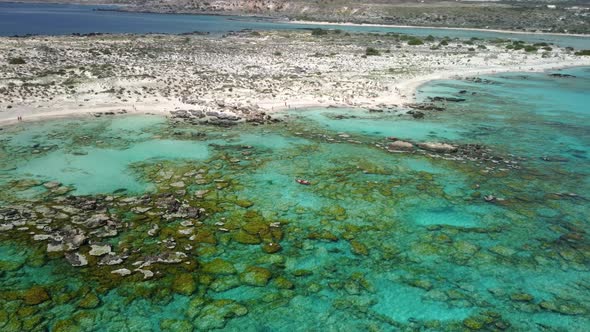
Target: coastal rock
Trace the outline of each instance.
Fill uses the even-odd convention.
[[[440,112],[445,110],[444,108],[431,103],[417,103],[413,104],[406,104],[406,106],[415,110],[431,111],[435,111]]]
[[[205,195],[209,193],[209,190],[197,190],[194,194],[196,198],[203,199]]]
[[[49,253],[55,252],[59,252],[64,251],[64,245],[60,242],[56,242],[50,241],[52,242],[47,243],[47,247],[46,251]]]
[[[458,151],[458,147],[449,144],[443,143],[431,142],[428,142],[424,143],[419,143],[418,146],[422,149],[434,152],[441,153],[453,153]]]
[[[52,238],[52,236],[47,234],[36,234],[33,236],[33,240],[36,241],[44,241],[48,239]]]
[[[94,256],[102,256],[111,253],[111,245],[107,244],[92,244],[91,247],[91,251],[90,249],[89,255]]]
[[[444,97],[437,96],[433,97],[430,97],[428,98],[434,102],[438,102],[442,101],[447,102],[462,102],[466,100],[467,99],[462,98],[450,97]]]
[[[170,186],[176,188],[183,188],[185,187],[185,183],[183,181],[179,181],[177,182],[171,183]]]
[[[122,276],[126,276],[131,274],[131,271],[129,269],[123,268],[121,269],[119,269],[111,271],[112,274],[116,274]]]
[[[66,260],[73,266],[78,267],[89,265],[86,257],[79,253],[76,252],[72,253],[66,253],[65,256]]]
[[[116,255],[111,252],[110,252],[104,256],[99,260],[98,264],[101,265],[107,265],[109,266],[121,264],[127,257],[126,255]]]
[[[111,219],[105,214],[97,214],[90,217],[90,218],[85,221],[85,225],[89,228],[96,228],[107,225],[107,222]]]
[[[14,227],[14,225],[10,224],[0,224],[0,232],[4,231],[8,231],[13,229]]]
[[[552,73],[547,76],[553,77],[564,78],[575,78],[576,76],[569,74],[556,73]]]
[[[411,116],[415,119],[422,119],[426,116],[425,115],[423,112],[417,111],[409,111],[408,114],[413,115]]]
[[[154,275],[154,273],[152,271],[138,268],[138,269],[133,270],[139,272],[143,274],[143,279],[149,279],[153,277]]]
[[[78,229],[74,229],[69,232],[64,236],[63,241],[65,247],[67,251],[75,250],[79,248],[80,246],[86,242],[88,238],[87,237],[83,232],[82,230]]]
[[[414,145],[411,143],[406,141],[398,140],[388,144],[387,149],[390,151],[411,151],[414,149]]]

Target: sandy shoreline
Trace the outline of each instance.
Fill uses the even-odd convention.
[[[559,64],[555,63],[526,68],[519,66],[505,68],[497,67],[483,68],[479,70],[456,72],[445,72],[426,75],[397,83],[400,93],[379,98],[367,103],[344,104],[324,103],[315,101],[296,99],[284,101],[276,101],[258,104],[263,109],[270,114],[287,110],[295,111],[306,109],[331,107],[352,108],[368,108],[377,107],[381,104],[404,106],[406,104],[416,102],[415,95],[421,86],[437,80],[457,79],[463,77],[468,77],[493,74],[523,72],[542,72],[580,66],[575,64]],[[29,122],[35,122],[65,118],[76,118],[101,113],[106,117],[105,112],[113,112],[117,115],[151,115],[170,116],[170,111],[182,108],[182,103],[175,104],[169,103],[135,104],[131,104],[126,107],[119,105],[115,107],[109,106],[103,106],[83,108],[64,109],[59,111],[53,111],[36,114],[21,111],[7,112],[0,113],[0,125],[10,125]],[[23,116],[23,121],[17,121],[16,116]],[[290,107],[285,107],[286,102]]]
[[[13,124],[20,115],[25,122],[109,112],[133,114],[149,114],[169,115],[171,111],[188,110],[204,115],[238,116],[244,119],[285,110],[332,107],[359,108],[401,107],[415,101],[415,93],[422,85],[432,81],[507,72],[534,72],[578,66],[590,66],[590,58],[577,56],[562,48],[533,52],[507,50],[505,45],[483,44],[484,40],[463,46],[459,40],[441,47],[436,40],[416,47],[394,37],[332,34],[320,37],[301,31],[295,32],[281,31],[258,34],[240,33],[221,39],[193,36],[151,35],[147,36],[35,37],[20,39],[0,38],[0,64],[16,54],[28,60],[26,65],[4,66],[4,72],[0,72],[0,125]],[[380,49],[379,56],[366,56],[364,51],[370,47]]]
[[[317,25],[344,26],[372,27],[393,28],[431,29],[450,30],[462,30],[469,31],[490,32],[512,34],[546,35],[557,36],[585,37],[590,39],[590,34],[577,34],[561,33],[541,32],[523,31],[507,30],[495,29],[473,28],[446,27],[426,26],[397,25],[377,24],[368,23],[336,22],[307,21],[294,20],[292,21],[283,21],[285,22],[294,24]]]

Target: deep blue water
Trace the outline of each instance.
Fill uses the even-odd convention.
[[[230,16],[157,14],[139,13],[129,13],[109,11],[97,11],[98,8],[113,8],[105,7],[76,5],[0,3],[0,36],[7,36],[33,34],[50,35],[61,35],[75,33],[90,33],[94,32],[109,33],[181,33],[197,31],[201,32],[222,33],[247,29],[267,30],[276,29],[295,29],[320,27],[327,28],[335,28],[331,26],[294,24],[261,19]],[[579,49],[590,49],[590,37],[512,34],[479,31],[418,28],[392,28],[374,27],[342,26],[337,28],[348,31],[355,32],[394,32],[422,36],[431,35],[441,37],[448,36],[454,38],[507,38],[524,40],[528,42],[547,42],[562,46],[569,46]]]

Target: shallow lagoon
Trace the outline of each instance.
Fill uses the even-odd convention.
[[[420,100],[434,95],[465,96],[466,102],[446,104],[446,112],[430,113],[420,121],[393,109],[380,113],[357,110],[312,110],[290,115],[283,123],[261,126],[242,125],[226,129],[204,126],[194,126],[155,116],[118,117],[73,119],[6,128],[0,133],[1,159],[0,172],[2,229],[0,251],[0,329],[10,331],[51,329],[57,331],[94,330],[176,330],[224,328],[228,330],[434,330],[486,329],[535,330],[584,330],[590,323],[589,245],[587,233],[589,187],[586,160],[590,145],[587,108],[590,71],[586,68],[561,71],[577,77],[556,78],[543,74],[511,74],[484,77],[483,81],[436,81],[421,88]],[[463,144],[484,144],[498,162],[450,158],[438,154],[391,153],[381,148],[391,135],[416,142],[432,140]],[[82,230],[89,239],[70,251],[87,256],[88,266],[72,267],[61,251],[46,253],[50,240],[32,236],[57,232],[67,239],[74,227]],[[90,256],[90,244],[109,244],[113,255]],[[108,223],[91,225],[97,213],[109,215]],[[121,277],[110,271],[128,268],[132,275]],[[109,266],[103,258],[116,256],[123,261]],[[491,193],[502,200],[487,203],[482,197]],[[310,187],[296,184],[297,177],[312,181]],[[155,273],[148,280],[138,268]],[[137,261],[153,262],[142,267]]]

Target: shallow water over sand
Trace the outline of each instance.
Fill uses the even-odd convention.
[[[589,68],[560,71],[577,77],[552,77],[545,74],[508,74],[484,77],[482,82],[452,81],[433,82],[421,88],[420,100],[433,96],[463,97],[463,102],[445,104],[446,111],[427,113],[424,119],[415,119],[396,109],[379,113],[360,110],[311,110],[288,116],[285,122],[264,126],[242,125],[226,129],[185,124],[154,116],[120,117],[59,121],[11,127],[0,132],[0,225],[0,329],[10,331],[35,330],[191,330],[220,328],[251,331],[336,330],[458,330],[462,329],[583,330],[590,324],[589,243],[587,233],[589,188],[586,160],[590,144],[588,114],[590,74]],[[439,141],[457,144],[479,144],[488,149],[484,157],[460,158],[452,154],[423,153],[392,153],[385,150],[389,135],[414,142]],[[48,244],[66,243],[77,228],[88,240],[47,254]],[[72,267],[63,252],[83,254],[89,263],[81,267]],[[91,256],[91,244],[110,244],[111,254]],[[121,277],[110,271],[127,268],[131,275]],[[310,186],[296,184],[295,178],[311,180]],[[45,239],[42,234],[59,235],[64,239]],[[483,197],[492,194],[496,199],[488,203]],[[145,270],[155,274],[144,280]]]

